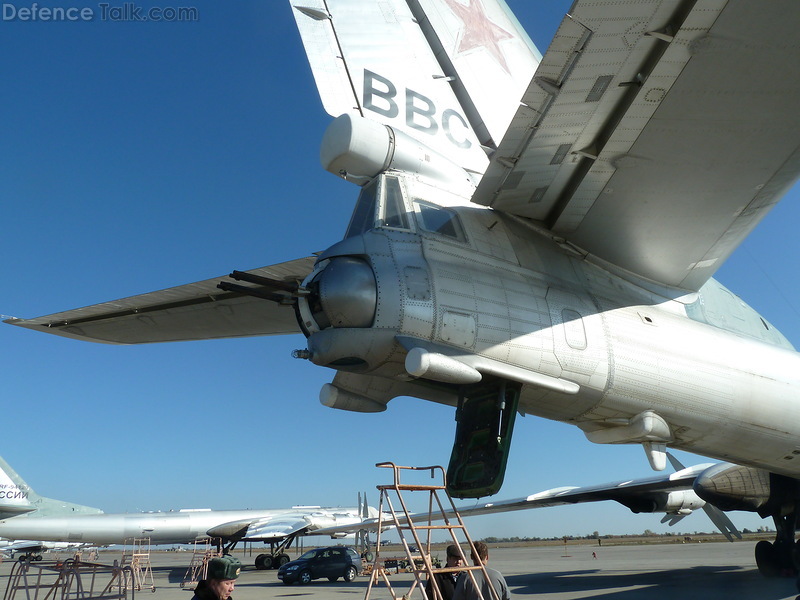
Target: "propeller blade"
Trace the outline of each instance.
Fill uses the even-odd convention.
[[[735,536],[739,539],[742,539],[742,535],[724,512],[709,503],[706,503],[703,508],[704,511],[711,521],[728,540],[728,541],[733,542],[733,536]]]
[[[662,524],[668,522],[669,526],[673,526],[682,520],[686,515],[666,514],[661,521]]]
[[[703,508],[705,513],[721,533],[731,542],[733,542],[733,536],[742,539],[742,535],[735,526],[727,515],[722,511],[716,507],[706,502]],[[671,464],[676,471],[686,468],[671,454],[667,452],[667,456]]]

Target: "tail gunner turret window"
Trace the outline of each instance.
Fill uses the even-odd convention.
[[[356,204],[349,226],[345,235],[345,239],[360,235],[366,231],[373,228],[375,220],[376,199],[378,186],[378,181],[374,180],[362,188],[358,198]]]
[[[382,176],[365,186],[359,196],[346,234],[345,239],[361,234],[377,226],[409,230],[409,220],[400,182],[396,177]]]
[[[396,177],[390,177],[388,176],[384,178],[382,198],[383,196],[383,203],[381,226],[399,229],[409,229],[409,225],[407,212],[400,183]]]
[[[451,210],[432,204],[416,201],[418,222],[421,228],[431,232],[447,236],[462,242],[466,241],[463,229],[457,214]]]

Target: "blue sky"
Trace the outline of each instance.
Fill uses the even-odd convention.
[[[197,2],[199,22],[177,23],[0,21],[0,79],[6,83],[1,97],[0,192],[2,211],[0,314],[33,317],[293,259],[324,249],[342,237],[358,188],[323,171],[318,160],[319,141],[330,118],[323,112],[287,1]],[[375,504],[375,485],[389,481],[373,464],[387,460],[406,465],[447,464],[454,428],[452,409],[409,398],[395,399],[384,414],[367,415],[331,410],[318,403],[318,390],[334,373],[290,357],[293,349],[306,347],[302,336],[123,347],[84,343],[5,326],[0,326],[3,456],[43,495],[100,507],[109,512],[187,508],[265,508],[302,504],[350,505],[364,489]],[[502,499],[558,486],[596,483],[652,474],[640,447],[594,446],[574,427],[528,417],[518,420]],[[796,275],[798,192],[794,189],[718,272],[718,278],[782,330],[797,345],[800,341]],[[607,503],[471,519],[472,535],[556,536],[667,530],[654,515],[634,515],[621,506]],[[570,2],[508,2],[543,52]],[[693,516],[679,524],[677,531],[709,530],[705,516]],[[751,515],[733,514],[740,528],[766,523]],[[99,9],[99,5],[78,0],[63,5]],[[687,464],[706,460],[679,454]]]

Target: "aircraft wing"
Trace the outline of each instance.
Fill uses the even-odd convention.
[[[473,197],[474,202],[529,219],[577,250],[657,283],[697,291],[800,175],[800,121],[795,114],[800,87],[800,45],[794,43],[800,8],[796,0],[782,0],[768,3],[699,1],[691,3],[651,0],[625,4],[610,0],[577,0],[551,43]]]
[[[17,552],[28,553],[35,553],[40,552],[50,547],[47,542],[39,541],[19,540],[5,541],[0,546],[0,551],[13,553]]]
[[[62,550],[89,546],[90,544],[75,542],[31,541],[33,540],[8,540],[2,539],[0,542],[0,552],[19,553],[39,553],[48,550]]]
[[[244,292],[217,289],[218,284],[223,281],[238,287],[227,275],[199,282],[31,319],[10,318],[5,323],[76,339],[116,344],[130,344],[300,333],[292,306],[281,304],[281,299],[290,300],[290,292],[283,288],[296,287],[313,268],[315,257],[307,257],[244,272],[267,279],[275,285],[271,287],[245,285]]]
[[[671,492],[680,491],[690,491],[697,476],[713,464],[706,463],[691,467],[669,474],[640,479],[627,480],[590,486],[580,486],[560,487],[532,494],[528,496],[514,499],[483,503],[460,507],[457,511],[463,516],[472,516],[521,510],[609,500],[617,501],[637,512],[655,512],[668,508],[664,504],[665,496]]]
[[[359,509],[306,507],[285,514],[254,519],[235,521],[216,526],[206,532],[209,536],[240,541],[276,541],[292,535],[328,535],[328,529],[335,529],[337,533],[352,533],[360,529]]]
[[[724,513],[700,500],[692,490],[692,486],[698,475],[713,465],[706,463],[682,469],[670,474],[659,475],[648,478],[628,480],[590,486],[560,487],[532,494],[525,497],[457,507],[458,515],[466,517],[522,510],[610,500],[616,501],[636,512],[662,512],[673,516],[673,522],[697,509],[704,509],[712,521],[730,541],[733,536],[742,537]],[[365,519],[357,528],[373,530],[378,529],[378,518]],[[319,534],[333,534],[354,531],[350,528],[335,527],[315,531]],[[423,522],[429,518],[429,513],[417,513],[410,516],[413,522]],[[383,527],[394,522],[388,514],[380,521]],[[450,509],[443,514],[449,520],[456,516]],[[433,520],[441,520],[440,513],[433,512]],[[400,525],[407,523],[405,518],[399,518]]]
[[[224,524],[214,527],[207,532],[209,536],[230,539],[249,541],[276,541],[293,534],[303,534],[309,526],[309,522],[301,516],[293,515],[284,517],[268,517],[260,519],[237,521]]]

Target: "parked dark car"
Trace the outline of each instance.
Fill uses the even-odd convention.
[[[277,577],[287,585],[297,582],[303,585],[313,580],[325,577],[332,582],[342,578],[347,582],[352,582],[361,569],[361,557],[351,548],[339,546],[314,549],[306,552],[297,559],[289,562],[279,568]]]

